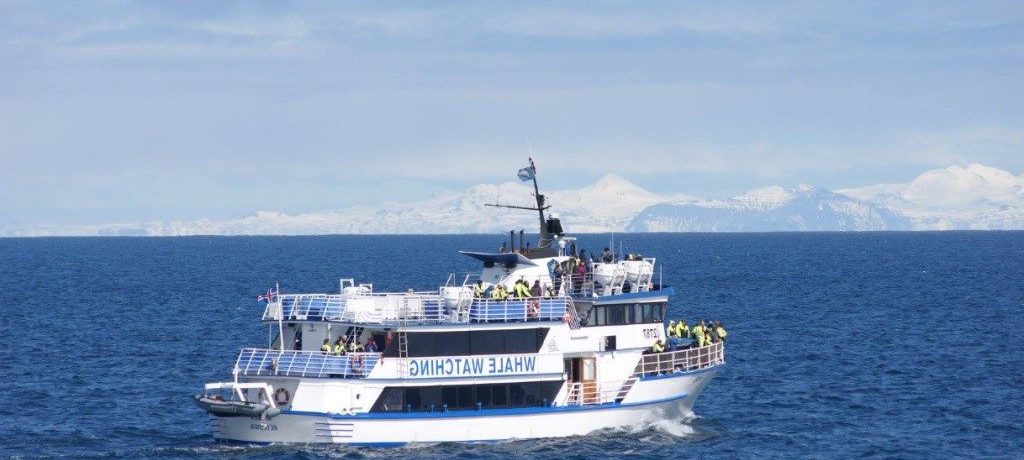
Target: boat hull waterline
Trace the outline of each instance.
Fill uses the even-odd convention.
[[[410,443],[455,442],[474,442],[584,435],[601,429],[638,426],[664,419],[675,420],[691,416],[693,403],[717,371],[716,367],[701,372],[661,376],[637,382],[636,387],[648,396],[662,396],[647,401],[597,405],[565,406],[518,410],[451,411],[444,413],[359,414],[354,415],[283,412],[274,418],[210,416],[214,436],[218,441],[250,443],[338,443],[342,444],[388,446]]]

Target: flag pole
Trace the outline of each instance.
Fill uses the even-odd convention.
[[[282,356],[284,351],[283,318],[283,303],[280,304],[278,319],[279,331],[280,349]],[[275,288],[276,290],[275,295],[279,296],[279,282],[275,279]],[[273,298],[269,299],[272,303]]]

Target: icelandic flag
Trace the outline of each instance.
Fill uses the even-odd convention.
[[[518,178],[522,181],[529,181],[535,178],[535,171],[533,167],[529,167],[523,168],[518,171]]]
[[[268,290],[265,294],[258,296],[257,300],[260,301],[265,301],[269,302],[273,301],[274,293],[272,289],[268,289]]]

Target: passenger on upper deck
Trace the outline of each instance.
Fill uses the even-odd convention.
[[[533,297],[540,297],[544,294],[543,293],[539,280],[535,280],[534,284],[533,285],[530,289],[530,295]]]
[[[474,287],[474,297],[479,298],[483,298],[485,290],[484,286],[483,285],[482,280],[477,280],[477,281]]]
[[[544,289],[544,290],[543,296],[546,298],[550,298],[554,297],[555,293],[551,285],[546,285]]]
[[[367,352],[376,352],[378,351],[375,340],[371,337],[366,339],[365,350]]]
[[[650,351],[653,353],[660,353],[665,351],[665,348],[663,343],[659,338],[652,346]]]
[[[493,289],[491,293],[491,299],[496,300],[507,300],[508,296],[508,293],[502,284],[497,284]]]
[[[615,257],[611,250],[607,247],[605,247],[604,252],[602,256],[602,261],[605,263],[613,263],[615,258]]]
[[[553,270],[554,282],[554,291],[556,292],[560,291],[565,271],[564,265],[560,263],[556,263]]]
[[[676,324],[674,320],[670,320],[668,325],[666,329],[666,336],[670,338],[674,338],[678,337],[677,329]]]
[[[518,298],[526,298],[530,297],[530,291],[524,280],[520,279],[521,280],[517,280],[514,286],[514,296]]]
[[[320,350],[323,354],[330,354],[332,349],[331,345],[328,338],[325,338],[321,347]]]
[[[335,342],[333,352],[335,356],[341,356],[345,355],[346,351],[346,343],[343,337],[339,337]]]

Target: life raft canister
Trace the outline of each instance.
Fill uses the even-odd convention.
[[[290,400],[290,394],[287,389],[282,387],[277,389],[274,393],[274,401],[277,405],[282,406],[287,405]]]

